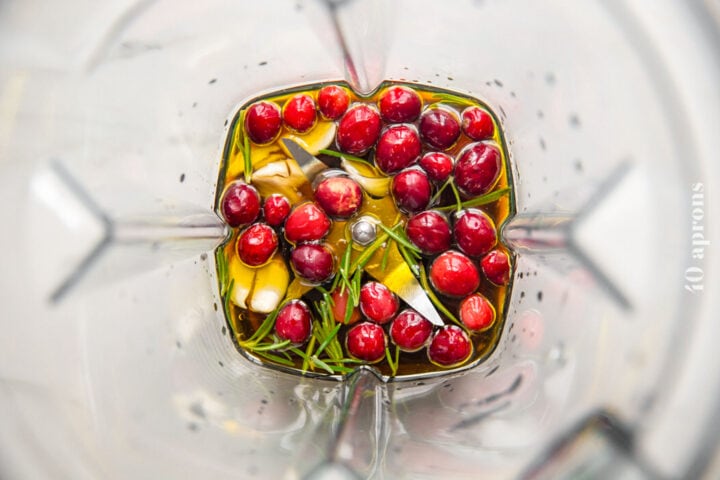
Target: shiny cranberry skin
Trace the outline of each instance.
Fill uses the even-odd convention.
[[[421,211],[425,209],[430,201],[432,188],[426,173],[419,169],[415,168],[402,171],[393,178],[392,183],[392,193],[397,205],[401,210],[412,213]]]
[[[257,219],[260,211],[260,196],[255,188],[244,183],[236,182],[230,185],[224,192],[221,202],[221,212],[227,224],[233,228],[252,223]]]
[[[494,131],[494,127],[492,119],[489,113],[481,108],[476,106],[472,106],[467,108],[463,111],[461,116],[462,120],[462,129],[467,136],[473,140],[484,140],[492,138]]]
[[[276,138],[280,131],[282,123],[280,108],[275,103],[266,101],[260,101],[250,106],[246,112],[245,121],[245,128],[249,137],[254,143],[262,145],[272,142]]]
[[[340,218],[348,218],[358,211],[362,203],[363,195],[361,187],[353,180],[347,177],[341,176],[335,176],[326,178],[319,183],[315,191],[315,200],[323,209],[328,214],[333,217]]]
[[[429,360],[433,363],[442,367],[450,367],[458,365],[465,362],[470,356],[472,352],[472,346],[469,337],[463,329],[455,325],[446,325],[439,330],[434,336],[427,350]]]
[[[495,285],[508,285],[510,278],[510,261],[508,255],[504,251],[495,249],[481,259],[481,268],[487,279]]]
[[[334,258],[332,253],[329,248],[324,245],[316,244],[302,244],[293,249],[290,255],[290,262],[296,274],[302,278],[313,284],[323,283],[332,278],[334,271]]]
[[[405,228],[407,235],[411,242],[419,248],[424,254],[431,255],[438,254],[450,249],[451,237],[450,227],[444,215],[432,210],[420,213],[410,218]]]
[[[290,98],[285,104],[282,111],[283,119],[287,126],[296,132],[300,133],[304,133],[310,130],[315,124],[317,117],[316,109],[314,100],[308,94],[299,94]]]
[[[273,194],[264,200],[263,211],[265,222],[270,225],[276,227],[282,225],[290,212],[291,206],[287,198],[280,194]]]
[[[491,327],[495,320],[496,314],[494,307],[487,298],[480,294],[476,293],[467,297],[460,303],[459,310],[460,319],[467,328],[473,331],[484,331]]]
[[[410,309],[406,309],[396,316],[390,328],[390,336],[393,342],[402,350],[408,352],[417,351],[426,345],[432,333],[433,327],[432,323],[414,310]]]
[[[443,253],[435,259],[430,268],[430,280],[437,291],[447,296],[460,297],[464,297],[475,291],[479,287],[480,281],[480,277],[477,268],[471,260],[463,254],[453,250]]]
[[[336,139],[338,147],[343,152],[355,155],[362,155],[374,145],[378,138],[382,126],[380,116],[374,108],[364,104],[359,104],[349,109],[340,120],[336,135]]]
[[[346,90],[341,87],[333,85],[322,87],[318,94],[318,107],[323,117],[329,120],[335,120],[341,117],[345,112],[349,105],[350,99]]]
[[[289,340],[293,344],[301,344],[307,341],[310,336],[312,327],[312,315],[310,310],[306,304],[300,300],[291,300],[282,307],[278,313],[275,323],[275,332],[280,339]]]
[[[429,108],[422,114],[419,125],[420,134],[423,140],[432,147],[441,150],[446,150],[452,146],[457,140],[460,134],[460,124],[455,114],[443,108]]]
[[[333,301],[332,310],[333,316],[337,322],[344,323],[345,319],[347,303],[349,299],[349,291],[347,288],[341,291],[338,287],[331,295]],[[357,307],[353,307],[349,318],[347,324],[354,324],[361,318],[359,308]]]
[[[296,207],[287,218],[285,224],[285,237],[291,243],[295,243],[320,240],[327,235],[331,227],[331,222],[327,215],[317,204],[310,202],[306,202]]]
[[[375,154],[375,161],[378,168],[386,174],[391,174],[399,171],[411,165],[417,161],[421,153],[421,143],[418,134],[414,127],[407,125],[398,125],[396,126],[391,126],[382,133],[378,141]]]
[[[379,361],[384,357],[387,344],[387,340],[382,327],[377,324],[369,322],[364,322],[354,326],[348,331],[346,341],[346,348],[351,357],[371,363]]]
[[[477,209],[462,210],[458,215],[455,225],[454,233],[457,244],[461,251],[470,256],[480,256],[485,254],[491,250],[497,242],[497,233],[494,223],[490,217],[482,211]]]
[[[484,143],[476,143],[470,145],[463,150],[459,157],[455,167],[455,180],[458,188],[466,194],[474,196],[488,192],[495,184],[499,178],[502,165],[500,150],[495,146]]]
[[[379,324],[384,324],[390,321],[395,315],[399,307],[399,302],[396,296],[384,285],[378,282],[368,282],[361,287],[360,292],[359,304],[362,314],[370,320]]]
[[[413,90],[407,87],[395,86],[387,89],[381,95],[378,104],[382,118],[389,123],[405,123],[415,121],[419,116],[422,106],[422,102],[420,96]]]
[[[242,262],[249,266],[257,267],[264,264],[270,259],[277,249],[278,245],[278,239],[274,230],[268,225],[262,223],[258,223],[249,227],[242,232],[238,238],[236,246],[238,255]]]
[[[421,158],[419,163],[421,167],[427,174],[430,179],[434,181],[441,182],[445,181],[452,173],[454,165],[452,157],[442,152],[428,152]]]

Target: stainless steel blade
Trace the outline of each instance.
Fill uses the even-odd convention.
[[[298,164],[310,182],[312,181],[318,173],[328,168],[338,168],[340,164],[339,158],[336,165],[331,162],[323,162],[308,152],[300,145],[292,139],[284,138],[282,141],[284,145],[293,158]]]

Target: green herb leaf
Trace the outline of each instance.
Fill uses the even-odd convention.
[[[438,190],[433,196],[428,204],[432,205],[439,199],[442,193],[453,181],[453,177],[449,177]]]
[[[254,353],[271,361],[287,366],[291,367],[295,367],[295,363],[288,359],[272,354],[268,352],[260,351],[255,351]]]
[[[269,334],[275,324],[275,320],[282,306],[282,305],[270,313],[269,313],[255,332],[248,340],[239,342],[240,346],[247,349],[250,349]]]
[[[328,334],[320,345],[315,353],[315,356],[320,356],[333,339],[335,339],[341,327],[341,324],[337,324]]]
[[[461,208],[470,208],[487,204],[497,200],[509,192],[510,188],[506,187],[483,195],[462,203],[460,205]],[[451,206],[437,207],[438,210],[445,211],[451,210],[456,207],[452,204]]]
[[[320,149],[319,153],[338,158],[344,158],[352,161],[364,163],[373,166],[370,162],[362,158],[331,150],[327,149]]]
[[[249,348],[250,351],[255,352],[263,351],[276,350],[283,348],[291,344],[290,340],[284,340],[284,341],[262,344],[257,344]]]
[[[350,268],[351,273],[356,271],[356,270],[364,268],[369,261],[373,254],[386,242],[389,237],[388,233],[384,233],[376,238],[361,254],[353,263]]]
[[[420,272],[417,261],[403,245],[397,243],[398,250],[406,264],[407,264],[411,271],[415,276],[419,276]]]
[[[419,254],[422,253],[420,249],[409,241],[405,236],[398,233],[396,229],[397,229],[399,225],[396,225],[393,229],[389,229],[383,225],[379,224],[382,230],[383,230],[392,238],[397,242],[401,244],[406,248]]]
[[[251,150],[249,140],[249,138],[246,131],[243,134],[243,149],[244,171],[244,178],[246,183],[249,183],[251,180],[253,165],[252,167],[251,154]],[[245,112],[243,112],[241,126],[238,128],[244,128],[245,122]]]
[[[223,305],[226,316],[230,314],[230,299],[234,285],[234,279],[230,279],[229,283],[225,292],[225,295],[223,301]]]
[[[456,210],[459,212],[462,208],[462,200],[461,200],[459,192],[454,182],[450,182],[450,186],[456,201]]]
[[[386,360],[389,365],[391,369],[392,376],[393,376],[397,375],[398,363],[393,361],[393,358],[390,352],[389,347],[385,347],[385,354]]]
[[[432,99],[438,101],[443,101],[451,103],[455,103],[460,105],[473,106],[477,103],[469,99],[455,95],[444,93],[438,93],[433,93]]]

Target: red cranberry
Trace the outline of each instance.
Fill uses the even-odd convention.
[[[316,284],[323,283],[333,277],[334,269],[334,258],[332,253],[329,248],[324,245],[314,244],[303,244],[293,249],[290,255],[291,264],[296,274],[311,283]]]
[[[287,218],[285,224],[285,237],[289,242],[294,243],[319,240],[327,235],[331,227],[331,221],[322,209],[314,203],[310,202],[306,202],[296,207]]]
[[[282,113],[285,124],[293,130],[299,133],[304,133],[311,129],[315,124],[317,117],[315,103],[311,96],[304,94],[298,94],[289,99],[284,105]]]
[[[275,231],[269,226],[265,224],[259,223],[251,226],[244,230],[238,238],[236,247],[238,255],[242,261],[249,266],[259,266],[264,264],[270,259],[277,249],[278,245],[278,240]]]
[[[465,210],[460,212],[456,221],[454,234],[458,246],[462,252],[470,256],[480,256],[490,251],[495,245],[497,241],[497,233],[493,221],[487,214],[480,210],[476,209]]]
[[[416,212],[424,210],[430,201],[432,188],[429,180],[426,174],[420,169],[415,168],[413,169],[405,170],[396,175],[392,181],[392,193],[396,203],[399,208],[407,212]]]
[[[348,331],[346,341],[346,348],[351,357],[371,363],[379,361],[384,357],[387,344],[387,340],[382,327],[376,324],[369,322],[364,322],[354,326]]]
[[[284,340],[289,340],[294,344],[301,344],[308,340],[311,334],[312,316],[311,312],[307,305],[301,300],[291,300],[282,307],[278,313],[275,323],[275,331],[278,337]]]
[[[273,102],[262,101],[254,104],[248,108],[245,118],[245,128],[250,139],[257,144],[267,144],[274,140],[280,132],[281,124],[281,112],[279,107]]]
[[[494,322],[496,314],[495,309],[488,299],[479,293],[476,293],[465,298],[460,304],[459,311],[460,319],[467,328],[474,331],[482,331],[491,327]]]
[[[454,144],[460,135],[460,125],[456,115],[448,110],[441,108],[430,108],[423,113],[420,120],[419,128],[422,139],[429,145],[440,150],[446,150]]]
[[[470,259],[461,253],[456,251],[447,251],[436,258],[430,269],[430,279],[436,290],[447,296],[464,297],[475,291],[479,287],[480,281],[480,277],[477,268]]]
[[[406,233],[411,242],[417,246],[424,254],[431,255],[438,254],[449,249],[451,237],[450,228],[445,216],[435,211],[424,211],[410,218],[406,226]]]
[[[445,181],[452,174],[454,163],[452,157],[442,152],[427,152],[420,160],[419,164],[428,175],[429,178],[434,181],[441,182]]]
[[[280,194],[273,194],[264,201],[263,210],[265,222],[272,226],[276,227],[282,225],[289,213],[291,208],[290,204],[287,198]]]
[[[421,153],[421,145],[419,137],[414,127],[406,125],[391,126],[383,132],[378,141],[375,154],[375,161],[379,169],[388,175],[399,171],[407,167],[416,162]]]
[[[431,362],[442,367],[449,367],[458,365],[464,362],[470,357],[472,350],[472,346],[469,337],[463,329],[455,325],[446,325],[439,330],[433,338],[428,348],[428,357]]]
[[[369,106],[364,104],[359,104],[349,109],[344,115],[340,121],[337,131],[336,137],[338,148],[344,152],[355,155],[362,155],[374,145],[377,140],[380,133],[381,125],[381,120],[377,111]]]
[[[234,182],[225,191],[221,203],[221,210],[224,218],[228,225],[234,228],[252,223],[258,217],[260,209],[260,197],[256,189],[249,185],[238,182]]]
[[[378,282],[369,282],[361,286],[359,302],[360,309],[364,316],[370,320],[379,324],[384,324],[390,321],[395,315],[399,307],[399,302],[396,296],[384,285]]]
[[[483,140],[490,139],[494,132],[494,127],[492,119],[488,112],[476,106],[471,106],[462,111],[462,128],[466,135],[473,140]]]
[[[349,105],[350,99],[346,90],[338,86],[332,85],[321,88],[318,94],[318,107],[323,117],[329,120],[335,120],[344,114]]]
[[[431,322],[412,309],[407,309],[398,314],[392,324],[390,330],[390,335],[392,340],[401,350],[409,352],[417,351],[426,345],[429,338],[432,333],[433,327]]]
[[[341,176],[333,176],[322,180],[318,185],[315,192],[315,199],[320,206],[331,216],[339,218],[348,218],[358,211],[362,203],[363,196],[361,187],[353,180],[347,177]]]
[[[349,291],[347,288],[341,292],[341,288],[337,288],[332,294],[331,297],[333,301],[332,310],[333,316],[337,322],[344,323],[345,319],[347,304],[349,300]],[[360,318],[360,312],[357,307],[353,307],[349,318],[347,324],[355,324]]]
[[[458,187],[466,194],[475,196],[485,193],[493,187],[499,178],[502,165],[500,152],[497,147],[484,143],[475,143],[465,148],[461,154],[455,167],[455,180]]]
[[[413,90],[407,87],[395,86],[389,88],[382,93],[379,100],[379,107],[383,120],[389,123],[404,123],[416,121],[421,111],[422,103],[420,96]]]
[[[487,254],[481,261],[481,268],[487,279],[495,285],[505,285],[509,283],[510,277],[510,263],[508,254],[503,251],[496,249]]]

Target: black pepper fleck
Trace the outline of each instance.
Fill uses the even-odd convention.
[[[259,62],[258,65],[259,66],[264,66],[268,64],[268,62],[266,61],[261,61],[263,62]]]
[[[543,297],[543,293],[542,291],[538,291],[537,296],[538,303],[539,302],[541,302]]]
[[[217,82],[217,79],[215,78],[211,78],[213,79],[209,80],[208,84],[213,84]]]
[[[183,183],[185,179],[186,176],[185,173],[183,173],[181,174],[179,179],[180,183]]]

